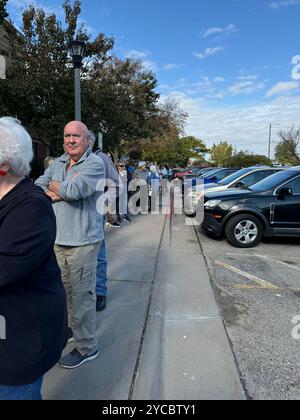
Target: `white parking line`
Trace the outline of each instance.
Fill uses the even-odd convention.
[[[297,271],[299,271],[300,269],[298,266],[294,266],[284,262],[277,259],[277,256],[262,255],[254,254],[241,254],[227,253],[225,254],[229,256],[250,257],[256,257],[273,261],[288,268],[293,269]],[[300,260],[300,258],[292,257],[285,257],[292,260]]]
[[[278,287],[256,276],[243,271],[235,267],[218,260],[215,260],[215,264],[222,267],[227,269],[235,273],[252,281],[260,285],[260,288],[272,290],[278,290]]]

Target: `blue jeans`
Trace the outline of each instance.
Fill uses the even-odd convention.
[[[8,386],[0,385],[0,400],[4,401],[13,400],[41,400],[41,389],[43,378],[43,376],[36,381],[34,383],[22,386]]]
[[[99,296],[106,296],[107,294],[107,289],[106,285],[107,279],[107,262],[106,249],[105,240],[104,238],[102,242],[101,242],[99,251],[97,259],[97,263],[96,284],[96,295]],[[103,216],[103,228],[105,224],[105,216]]]

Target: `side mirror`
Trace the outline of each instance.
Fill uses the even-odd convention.
[[[211,179],[212,183],[213,182],[217,181],[217,176],[213,176]]]
[[[237,181],[237,185],[236,183],[235,188],[241,188],[245,187],[245,183],[243,181],[239,181],[238,183]]]
[[[278,193],[278,198],[283,199],[287,196],[292,196],[293,194],[293,189],[291,188],[281,188]]]

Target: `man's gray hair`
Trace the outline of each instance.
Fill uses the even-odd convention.
[[[17,119],[10,117],[2,117],[0,120],[0,164],[7,163],[11,166],[11,172],[18,176],[27,176],[30,171],[30,164],[33,158],[32,140],[29,134]]]

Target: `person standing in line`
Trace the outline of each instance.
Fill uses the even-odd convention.
[[[101,221],[103,228],[104,236],[98,253],[97,260],[96,283],[96,294],[97,298],[96,303],[96,311],[99,312],[105,310],[107,303],[107,261],[104,226],[105,228],[105,215],[104,210]],[[107,198],[107,200],[114,200],[119,192],[119,177],[117,169],[112,161],[107,154],[103,153],[101,149],[99,149],[94,152],[102,161],[104,166],[105,172],[105,179],[107,185],[105,195]],[[89,131],[89,137],[90,145],[93,149],[96,139],[94,133],[91,131]]]
[[[157,196],[158,198],[159,196],[160,181],[160,177],[157,172],[157,168],[155,164],[151,164],[153,165],[150,165],[150,171],[148,174],[147,180],[149,195],[149,211],[156,211]]]
[[[88,129],[82,122],[72,121],[64,127],[64,146],[65,154],[58,158],[36,182],[53,200],[57,223],[57,233],[55,251],[62,274],[63,281],[67,292],[69,321],[69,341],[74,340],[75,348],[60,360],[61,366],[68,369],[76,368],[86,362],[96,359],[99,355],[98,343],[96,337],[96,295],[95,291],[96,283],[97,255],[104,236],[101,218],[97,211],[97,203],[101,193],[98,189],[98,183],[104,179],[104,166],[102,160],[93,154],[90,146]]]
[[[132,221],[129,215],[128,204],[128,185],[129,187],[127,180],[127,172],[125,164],[121,162],[119,162],[117,166],[118,171],[120,180],[120,185],[121,183],[122,189],[120,196],[119,194],[118,207],[118,211],[120,216],[120,210],[122,211],[121,212],[124,216],[124,221],[128,223],[131,223]]]
[[[147,183],[149,172],[146,168],[146,162],[141,160],[138,164],[138,168],[135,172],[133,178],[135,182],[136,189],[140,194],[140,198],[137,202],[137,207],[141,208],[140,209],[141,214],[147,214],[148,208],[148,187]]]
[[[31,136],[13,117],[0,118],[0,356],[0,400],[40,400],[43,377],[58,361],[67,342],[68,334],[66,295],[61,279],[60,272],[53,249],[56,233],[56,223],[51,201],[45,194],[43,190],[34,185],[28,176],[33,155]]]

